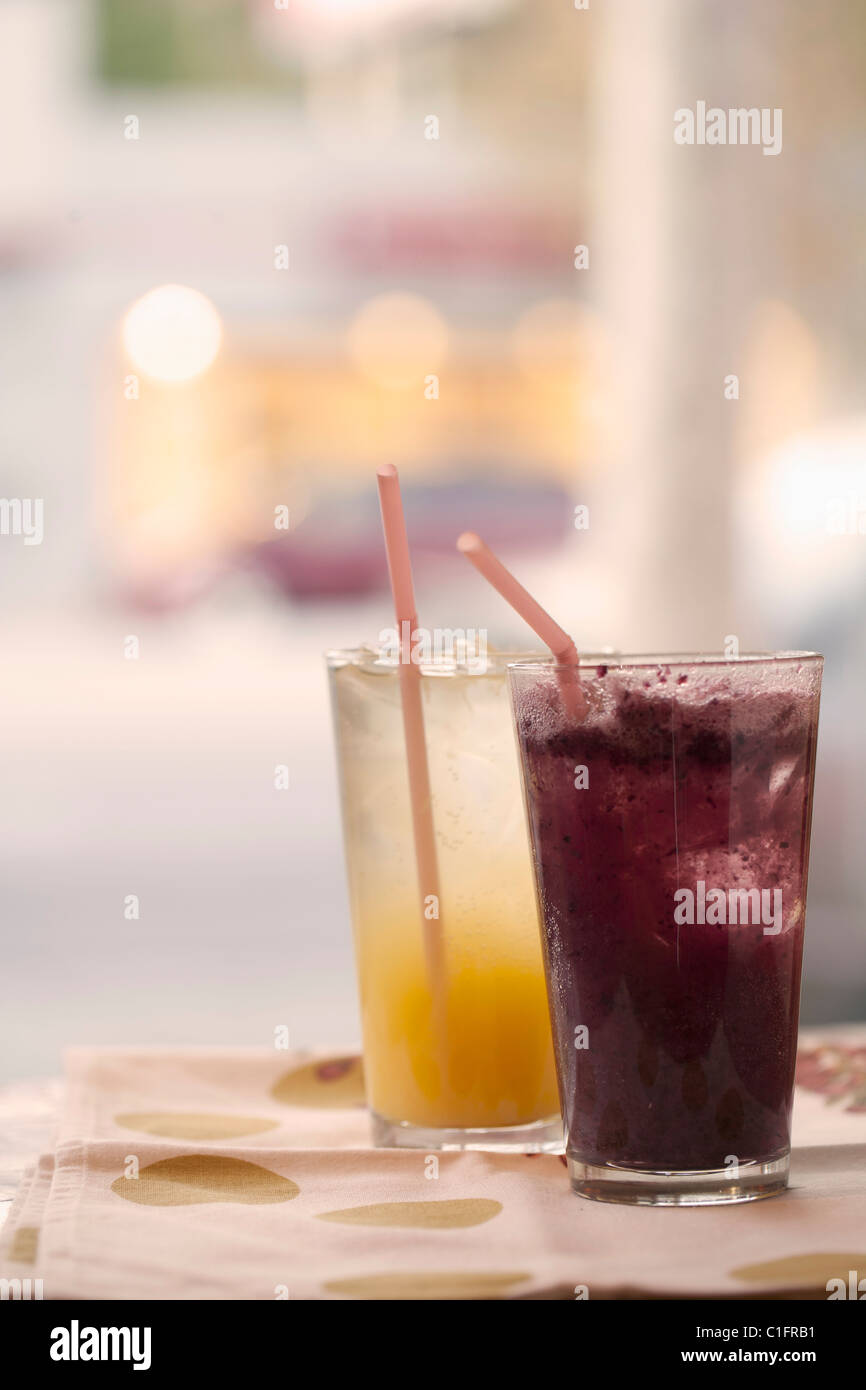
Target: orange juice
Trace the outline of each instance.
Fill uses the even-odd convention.
[[[556,1113],[558,1103],[551,1051],[550,1026],[544,981],[524,919],[453,917],[446,920],[446,1006],[440,1047],[425,962],[416,931],[416,917],[411,904],[399,915],[377,914],[358,923],[358,953],[368,1094],[373,1112],[412,1124],[442,1128],[486,1128],[521,1126]]]

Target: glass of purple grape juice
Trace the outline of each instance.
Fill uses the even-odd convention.
[[[579,663],[583,701],[567,699],[567,683],[552,662],[518,663],[509,669],[531,839],[568,1166],[573,1189],[586,1197],[617,1202],[687,1205],[750,1200],[778,1193],[787,1185],[816,739],[823,658],[811,652],[719,657],[614,656]]]

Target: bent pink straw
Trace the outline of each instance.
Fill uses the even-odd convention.
[[[535,632],[550,650],[559,668],[570,669],[577,679],[563,682],[567,705],[570,713],[579,714],[584,710],[585,704],[580,686],[578,653],[574,641],[551,617],[494,554],[477,534],[465,531],[457,540],[457,547]]]
[[[442,961],[442,932],[438,918],[429,918],[425,911],[428,898],[435,896],[437,915],[439,910],[439,881],[421,691],[421,675],[418,665],[411,659],[410,644],[417,625],[411,563],[397,471],[393,465],[384,465],[376,471],[389,573],[400,640],[399,675],[418,884],[426,955],[434,986],[441,985]]]

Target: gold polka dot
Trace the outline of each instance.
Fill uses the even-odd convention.
[[[365,1105],[362,1059],[356,1056],[320,1059],[291,1070],[279,1078],[270,1091],[273,1098],[286,1105],[311,1108],[348,1108]]]
[[[411,1202],[390,1202],[360,1206],[318,1214],[318,1219],[348,1225],[425,1228],[430,1229],[453,1229],[480,1225],[490,1220],[501,1212],[502,1204],[496,1200],[474,1198]]]
[[[11,1240],[9,1250],[9,1258],[17,1263],[31,1264],[35,1262],[38,1244],[39,1228],[30,1226],[20,1226],[14,1233]]]
[[[530,1278],[526,1272],[463,1271],[443,1272],[409,1271],[390,1272],[328,1281],[323,1286],[327,1292],[368,1300],[383,1300],[498,1299],[514,1286]]]
[[[111,1184],[111,1191],[129,1201],[149,1206],[170,1206],[207,1203],[269,1204],[287,1202],[297,1196],[300,1190],[296,1183],[265,1168],[247,1161],[215,1154],[189,1154],[158,1161],[141,1169],[138,1178],[119,1177]]]
[[[814,1252],[795,1255],[739,1267],[731,1271],[731,1277],[746,1282],[769,1282],[789,1284],[801,1288],[815,1288],[825,1292],[827,1282],[831,1279],[841,1278],[847,1283],[850,1270],[866,1272],[866,1253]]]
[[[209,1140],[228,1139],[267,1131],[278,1127],[278,1121],[258,1117],[206,1114],[202,1113],[140,1112],[131,1112],[115,1115],[115,1122],[122,1127],[144,1133],[187,1140]]]

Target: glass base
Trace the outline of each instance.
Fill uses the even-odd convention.
[[[772,1160],[741,1164],[735,1176],[731,1169],[667,1171],[642,1171],[607,1165],[585,1164],[569,1156],[567,1163],[572,1189],[581,1196],[598,1201],[628,1204],[690,1206],[746,1202],[776,1195],[787,1187],[790,1155]]]
[[[562,1128],[559,1116],[518,1126],[466,1128],[438,1128],[391,1121],[371,1110],[372,1137],[374,1146],[446,1151],[451,1150],[474,1150],[519,1153],[562,1153],[564,1149]]]

